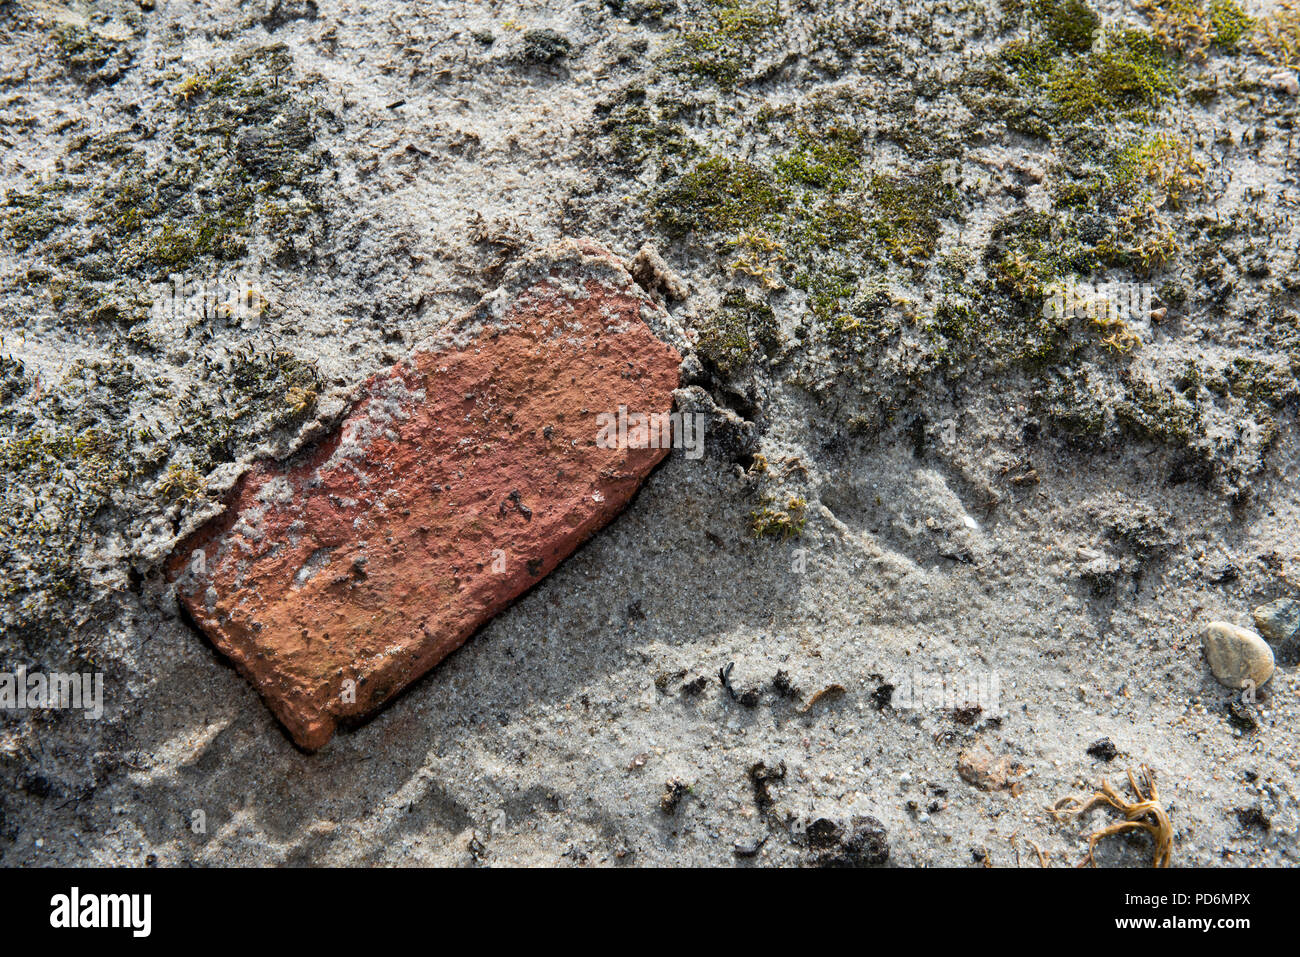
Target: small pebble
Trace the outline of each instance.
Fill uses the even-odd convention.
[[[1300,95],[1300,80],[1295,72],[1289,71],[1282,71],[1273,75],[1269,80],[1270,85],[1275,89],[1293,96]]]
[[[1224,622],[1213,622],[1202,632],[1202,643],[1207,663],[1217,680],[1226,687],[1236,690],[1244,689],[1249,680],[1257,689],[1270,679],[1274,670],[1274,656],[1268,644],[1255,632]]]
[[[1279,599],[1254,609],[1253,616],[1258,630],[1265,638],[1276,641],[1284,641],[1300,633],[1300,602],[1287,599]]]

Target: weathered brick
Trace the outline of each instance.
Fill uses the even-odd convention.
[[[336,430],[286,461],[256,462],[231,490],[227,509],[179,544],[169,563],[169,575],[193,620],[253,683],[299,745],[314,750],[328,741],[340,721],[371,713],[461,645],[474,631],[531,587],[620,511],[668,449],[600,448],[597,414],[618,410],[667,413],[678,381],[679,354],[655,335],[644,318],[663,315],[616,258],[592,244],[568,242],[532,261],[513,282],[390,370],[371,377]]]

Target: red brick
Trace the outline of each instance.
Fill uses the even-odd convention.
[[[227,510],[178,545],[168,572],[193,620],[250,680],[299,745],[312,750],[328,742],[340,721],[370,714],[448,655],[620,512],[667,449],[599,448],[596,416],[623,406],[643,412],[670,412],[681,357],[650,330],[642,315],[659,307],[632,282],[621,262],[592,244],[565,243],[522,272],[520,279],[435,338],[434,344],[370,379],[334,433],[284,462],[257,462],[231,490]],[[505,561],[505,572],[494,570],[494,550]],[[355,682],[355,701],[347,700],[347,681]]]

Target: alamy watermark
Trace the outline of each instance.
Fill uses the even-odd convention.
[[[135,938],[149,937],[151,930],[151,893],[83,893],[79,887],[73,886],[67,894],[57,894],[51,897],[50,927],[57,929],[128,929]]]
[[[630,412],[626,406],[620,405],[616,412],[602,412],[597,415],[596,423],[599,430],[596,439],[596,446],[603,449],[657,449],[674,448],[684,450],[687,459],[696,460],[702,457],[706,417],[704,413],[677,412],[668,413],[662,412],[646,413]]]
[[[950,673],[924,671],[915,669],[893,677],[893,689],[889,704],[901,710],[963,710],[978,707],[982,713],[991,716],[1001,714],[1001,677],[996,671],[984,672],[961,671]]]
[[[0,710],[13,710],[72,709],[84,711],[86,720],[97,720],[103,715],[103,673],[28,672],[25,667],[20,667],[13,672],[0,672]]]
[[[187,320],[222,318],[242,321],[259,318],[265,309],[267,301],[259,282],[241,273],[209,279],[196,279],[180,274],[171,275],[168,282],[153,286],[154,299],[150,314],[152,318],[163,318]]]
[[[1049,285],[1045,290],[1042,314],[1047,317],[1060,318],[1069,316],[1099,320],[1143,321],[1149,318],[1152,310],[1153,288],[1148,283],[1116,282],[1091,283],[1072,280]]]

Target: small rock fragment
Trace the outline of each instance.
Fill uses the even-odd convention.
[[[1275,641],[1285,641],[1300,634],[1300,602],[1287,599],[1280,599],[1258,607],[1252,613],[1258,630],[1265,638]]]
[[[689,295],[686,285],[668,266],[652,243],[645,243],[630,263],[629,270],[635,281],[646,291],[670,300],[685,300]]]
[[[958,773],[968,783],[985,791],[1008,790],[1014,789],[1024,772],[1023,766],[1016,762],[1007,754],[995,758],[990,751],[971,748],[961,752],[958,757]]]
[[[1274,74],[1270,77],[1268,82],[1274,89],[1292,96],[1300,95],[1300,79],[1294,71],[1285,70]]]
[[[736,841],[733,845],[733,852],[736,857],[741,858],[751,858],[757,856],[768,839],[768,835],[764,835],[760,837],[749,841]]]
[[[1274,670],[1274,655],[1268,644],[1255,632],[1224,622],[1213,622],[1202,632],[1202,644],[1206,660],[1216,679],[1223,685],[1234,690],[1240,690],[1249,686],[1260,687],[1270,679]]]

